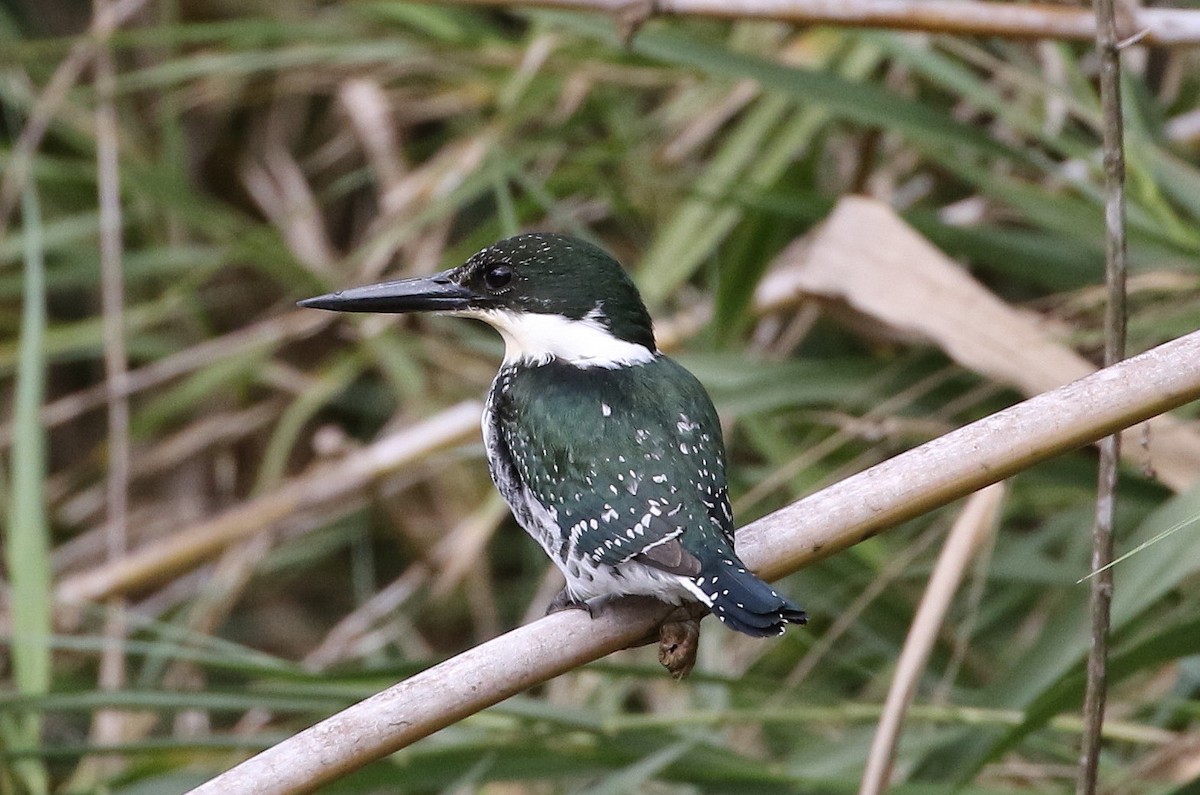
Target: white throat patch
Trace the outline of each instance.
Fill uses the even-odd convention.
[[[453,313],[459,315],[480,319],[497,329],[505,341],[504,364],[511,364],[520,361],[542,363],[556,357],[579,367],[602,367],[612,369],[648,362],[655,358],[656,353],[639,344],[627,342],[616,338],[592,315],[577,320],[554,314],[520,313],[499,309],[477,310],[473,309]]]

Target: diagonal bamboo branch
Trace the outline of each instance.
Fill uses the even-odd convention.
[[[748,525],[738,536],[739,554],[751,568],[768,579],[775,579],[905,521],[1061,453],[1079,447],[1200,397],[1200,332],[1195,332],[1060,388],[1025,401],[895,457]],[[192,791],[192,795],[281,795],[307,792],[541,682],[639,641],[663,618],[668,607],[652,600],[626,599],[610,603],[592,620],[581,611],[560,612],[514,630],[426,670],[331,717],[248,760]]]
[[[765,19],[801,24],[816,24],[913,30],[964,35],[1092,40],[1096,33],[1095,17],[1089,8],[1043,3],[988,2],[977,0],[775,0],[443,0],[453,4],[486,6],[533,7],[608,13],[626,24],[654,16],[704,16],[725,19]],[[1135,8],[1122,21],[1122,39],[1137,35],[1142,43],[1163,46],[1186,46],[1200,44],[1200,10]]]

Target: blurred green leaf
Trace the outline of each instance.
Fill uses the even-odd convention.
[[[11,660],[14,684],[20,695],[33,698],[48,693],[53,680],[52,661],[49,639],[53,630],[53,602],[50,560],[50,530],[45,508],[46,442],[39,415],[45,392],[46,355],[43,344],[47,321],[43,247],[41,235],[41,208],[34,188],[27,188],[22,197],[25,254],[24,285],[8,496],[8,510],[4,546],[8,577],[7,607],[11,628]],[[7,746],[37,747],[40,743],[43,720],[39,710],[19,716],[0,715],[0,728]],[[37,758],[27,758],[13,766],[25,789],[34,795],[50,792],[47,770]]]

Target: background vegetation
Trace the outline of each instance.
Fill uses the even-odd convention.
[[[180,792],[257,749],[420,668],[539,614],[556,585],[541,553],[511,521],[490,488],[477,434],[456,426],[402,468],[338,470],[337,463],[485,391],[501,349],[491,332],[461,320],[344,318],[293,309],[295,299],[346,285],[451,266],[497,238],[536,227],[595,239],[631,267],[672,350],[709,386],[728,430],[735,511],[744,523],[831,481],[1019,399],[1018,391],[958,364],[929,341],[896,341],[879,323],[803,306],[762,314],[752,296],[773,258],[852,192],[881,198],[1007,303],[1037,316],[1055,338],[1094,359],[1100,345],[1103,243],[1094,60],[1090,43],[1036,43],[749,23],[651,21],[626,49],[604,17],[368,1],[259,3],[159,0],[106,39],[55,111],[0,245],[4,569],[0,791]],[[777,642],[755,642],[706,624],[699,669],[683,685],[666,679],[647,650],[624,652],[458,724],[329,788],[330,792],[854,792],[885,691],[953,508],[868,541],[783,582],[814,619]],[[1086,637],[1085,591],[1096,455],[1084,449],[1013,479],[994,544],[980,554],[937,642],[899,751],[896,792],[1061,792],[1074,778]],[[1100,775],[1106,792],[1184,793],[1200,785],[1200,632],[1194,528],[1200,493],[1162,486],[1149,463],[1124,469],[1118,531],[1123,550],[1176,526],[1182,529],[1118,567],[1109,735]],[[1200,64],[1196,52],[1134,49],[1127,54],[1132,352],[1196,328],[1200,313]],[[17,138],[59,64],[88,48],[77,3],[0,3],[0,165],[11,175]],[[118,318],[127,350],[129,473],[113,472],[125,438],[110,434],[101,276],[103,151],[117,142],[124,302]],[[164,538],[215,536],[237,539],[216,558],[170,557]],[[145,551],[148,568],[113,585],[123,546]],[[125,599],[83,608],[55,600],[55,587]],[[94,81],[106,52],[116,70],[111,96]],[[128,495],[128,513],[112,509],[112,490]],[[104,125],[104,107],[116,109],[115,140]]]

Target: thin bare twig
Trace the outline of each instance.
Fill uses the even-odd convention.
[[[738,551],[749,567],[768,579],[775,579],[939,506],[1001,480],[1025,468],[1200,397],[1200,332],[1195,332],[1075,382],[1026,401],[900,455],[797,502],[744,528],[738,537]],[[562,611],[512,631],[412,677],[296,735],[193,790],[192,795],[285,795],[307,792],[523,690],[640,640],[663,618],[668,607],[651,599],[616,599],[592,620],[583,611]]]
[[[1103,157],[1105,176],[1105,278],[1108,294],[1105,317],[1105,366],[1112,366],[1124,358],[1126,333],[1126,255],[1123,130],[1120,88],[1120,42],[1113,0],[1094,0],[1097,23],[1096,46],[1099,57],[1100,93],[1102,108]],[[1113,584],[1112,560],[1115,505],[1121,442],[1119,433],[1101,440],[1091,570],[1100,572],[1090,580],[1090,602],[1092,636],[1087,665],[1087,681],[1084,704],[1084,726],[1076,790],[1079,795],[1090,795],[1096,791],[1100,746],[1106,701],[1108,640]]]
[[[783,684],[789,691],[794,691],[821,665],[839,640],[859,624],[864,612],[905,573],[914,562],[927,551],[940,535],[940,528],[935,525],[927,529],[914,541],[899,549],[871,579],[865,588],[847,605],[839,605],[839,610],[828,627],[817,637],[805,655],[788,675]]]
[[[462,5],[533,7],[604,12],[621,21],[632,7],[651,6],[653,15],[706,16],[727,19],[768,19],[795,23],[903,29],[964,35],[1091,40],[1096,34],[1095,16],[1087,9],[1047,3],[1009,3],[972,0],[807,0],[655,0],[652,4],[647,0],[447,0]],[[1182,46],[1200,44],[1200,13],[1194,10],[1137,8],[1130,12],[1128,36],[1141,35],[1143,43],[1164,46]]]

